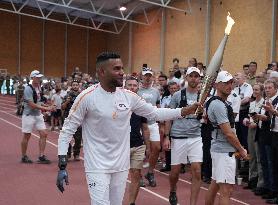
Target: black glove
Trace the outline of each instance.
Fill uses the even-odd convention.
[[[57,178],[56,185],[61,192],[63,193],[64,189],[63,184],[65,180],[66,185],[70,184],[69,183],[68,178],[68,174],[66,169],[65,169],[67,165],[67,162],[66,155],[59,155],[58,158],[59,156],[59,161],[58,166],[60,169],[58,172]]]

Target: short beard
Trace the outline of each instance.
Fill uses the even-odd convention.
[[[188,86],[194,89],[199,85],[196,83],[188,83]]]
[[[111,86],[114,87],[122,87],[123,86],[123,82],[119,82],[118,80],[112,80],[111,82]]]

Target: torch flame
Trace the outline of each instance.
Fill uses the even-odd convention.
[[[228,35],[229,35],[232,27],[235,22],[230,16],[230,14],[228,11],[227,21],[228,21],[227,25],[225,29],[225,34]]]

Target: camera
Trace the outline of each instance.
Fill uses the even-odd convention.
[[[256,115],[258,113],[254,112],[251,112],[253,113],[250,113],[251,118],[252,117]]]

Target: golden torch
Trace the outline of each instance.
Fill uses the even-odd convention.
[[[215,81],[221,65],[226,44],[232,27],[235,22],[230,16],[230,14],[228,11],[227,21],[228,21],[227,25],[225,29],[225,35],[213,56],[207,68],[205,76],[203,81],[200,95],[199,102],[203,105],[207,98],[212,88],[213,84]],[[198,108],[196,111],[197,116],[201,111],[201,108]]]

